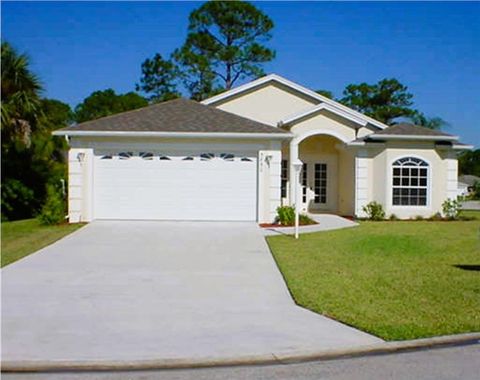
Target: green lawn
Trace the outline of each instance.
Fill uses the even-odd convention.
[[[399,340],[467,332],[480,331],[480,218],[474,221],[444,222],[415,221],[381,222],[362,222],[360,226],[355,228],[301,235],[298,241],[289,236],[268,237],[269,245],[292,294],[298,304],[388,340]],[[469,216],[480,215],[469,211]]]
[[[2,222],[1,227],[1,268],[24,257],[50,244],[81,227],[83,224],[67,224],[56,226],[43,226],[35,219],[30,219],[21,221],[7,222]]]

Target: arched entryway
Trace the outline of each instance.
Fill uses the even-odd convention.
[[[329,133],[320,132],[294,138],[290,143],[285,145],[282,154],[283,159],[282,166],[282,203],[295,205],[295,173],[290,164],[297,158],[304,162],[299,181],[299,204],[301,212],[318,213],[324,212],[345,215],[353,215],[354,207],[354,157],[340,138]]]

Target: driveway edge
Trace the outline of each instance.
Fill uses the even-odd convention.
[[[281,353],[277,353],[236,357],[214,358],[210,357],[191,359],[163,359],[141,360],[114,360],[96,361],[92,360],[76,361],[3,361],[1,367],[1,372],[42,372],[65,371],[98,371],[131,370],[176,369],[255,365],[282,364],[326,360],[373,355],[377,355],[411,351],[429,348],[480,343],[480,333],[468,333],[405,341],[384,342],[372,345],[341,349],[314,351],[292,351]]]

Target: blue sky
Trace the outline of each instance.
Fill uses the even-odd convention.
[[[414,95],[415,106],[430,116],[439,116],[452,123],[447,132],[460,135],[465,142],[480,146],[480,3],[414,3],[260,2],[255,4],[269,15],[276,24],[270,46],[277,50],[277,59],[265,66],[266,72],[274,72],[313,89],[329,89],[338,97],[348,83],[375,82],[386,77],[395,77],[405,84]],[[139,78],[141,61],[157,52],[167,56],[185,40],[188,14],[201,3],[183,2],[119,2],[87,3],[2,2],[2,38],[31,56],[33,69],[44,82],[46,96],[59,99],[73,106],[94,91],[111,87],[118,92],[132,91]]]

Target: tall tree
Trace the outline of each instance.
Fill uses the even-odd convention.
[[[460,154],[459,158],[458,156],[459,172],[461,174],[467,174],[474,175],[480,177],[480,148],[472,151],[466,151]]]
[[[449,126],[448,122],[439,117],[427,117],[426,115],[419,111],[415,111],[410,118],[412,122],[416,125],[424,127],[435,130],[439,130]]]
[[[9,143],[15,140],[22,143],[28,147],[30,143],[30,137],[33,124],[41,113],[40,104],[40,95],[42,87],[37,76],[30,71],[29,64],[30,64],[27,54],[20,54],[7,42],[2,42],[1,47],[1,95],[2,99],[1,106],[1,115],[2,147],[7,147]]]
[[[179,70],[178,78],[183,84],[190,94],[190,98],[195,100],[200,101],[223,90],[223,88],[216,86],[216,76],[210,66],[209,61],[205,56],[192,53],[190,49],[185,45],[181,48],[175,50],[172,56],[176,63]]]
[[[158,52],[152,59],[148,58],[142,63],[141,68],[142,74],[140,79],[140,83],[136,84],[136,91],[142,91],[147,94],[150,94],[149,99],[154,102],[160,102],[177,98],[181,95],[177,89],[177,84],[181,74],[176,64],[170,60],[165,60]]]
[[[413,95],[408,92],[408,88],[402,84],[396,79],[384,79],[373,85],[365,83],[348,85],[343,93],[344,97],[339,101],[347,106],[367,115],[386,124],[392,124],[397,118],[409,118],[416,112],[411,108]]]
[[[34,191],[26,182],[32,175],[33,170],[24,166],[30,162],[31,152],[32,132],[36,127],[36,122],[41,114],[40,101],[40,94],[42,89],[39,79],[30,69],[28,55],[20,54],[7,42],[2,42],[1,47],[1,127],[2,183],[1,188],[2,220],[6,218],[19,218],[32,216],[32,209],[31,205],[36,199]]]
[[[271,38],[270,32],[274,25],[273,21],[265,14],[249,2],[239,1],[210,1],[205,3],[191,13],[189,18],[188,35],[184,46],[181,51],[192,56],[200,56],[205,58],[211,71],[223,81],[222,87],[230,89],[236,81],[245,78],[255,78],[263,75],[262,64],[271,61],[275,55],[274,51],[263,45],[267,41]]]
[[[164,101],[180,96],[178,87],[181,83],[188,91],[192,99],[200,100],[230,88],[239,80],[247,78],[256,78],[264,75],[262,65],[275,57],[275,51],[264,45],[271,37],[270,32],[274,25],[272,20],[260,10],[248,2],[242,1],[208,1],[192,12],[189,17],[188,35],[184,44],[173,52],[170,59],[165,59],[159,54],[142,62],[142,75],[137,89],[149,94],[152,101]]]
[[[75,120],[78,122],[82,122],[91,120],[117,113],[135,109],[148,105],[148,101],[137,93],[131,92],[124,94],[116,94],[114,90],[111,89],[107,89],[102,91],[95,91],[82,102],[75,107]]]
[[[315,92],[321,95],[330,99],[334,99],[334,97],[333,92],[332,92],[328,90],[318,89],[320,90],[316,90]]]

